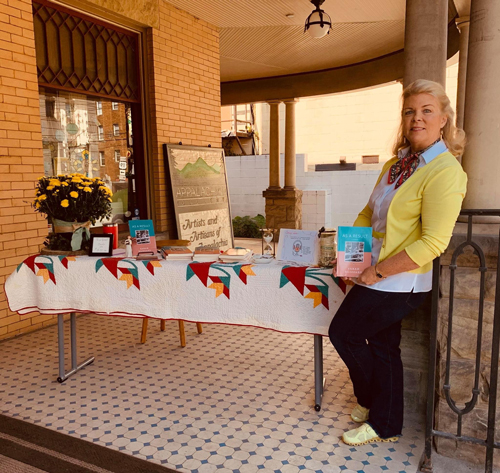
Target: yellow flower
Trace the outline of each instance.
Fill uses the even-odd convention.
[[[70,191],[70,196],[74,198],[78,198],[78,194],[79,196],[78,192],[74,191],[72,191],[71,193]]]
[[[110,197],[109,197],[106,199],[110,202],[112,202],[112,198]]]
[[[87,186],[88,187],[84,187],[83,190],[86,192],[92,192],[92,189],[91,188]]]
[[[70,185],[66,182],[62,182],[62,186],[68,186]]]
[[[50,185],[45,189],[49,190],[53,190],[54,188],[54,186],[52,185]]]
[[[35,208],[38,209],[40,208],[40,203],[37,201],[35,201]]]
[[[46,200],[47,196],[46,194],[41,194],[38,198],[39,202],[40,201]]]
[[[62,200],[60,204],[61,206],[66,208],[67,207],[69,206],[69,201],[67,199],[63,199],[65,200]]]
[[[99,189],[104,191],[104,192],[108,194],[112,194],[110,189],[108,187],[104,186],[100,186]]]
[[[77,183],[81,183],[82,181],[83,180],[79,177],[73,177],[72,180],[72,182]]]
[[[49,182],[50,185],[53,186],[59,186],[61,185],[61,181],[58,179],[50,179]]]

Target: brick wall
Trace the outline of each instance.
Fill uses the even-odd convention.
[[[6,1],[0,0],[0,198],[0,339],[9,337],[40,328],[54,317],[35,314],[20,316],[8,310],[3,287],[4,280],[26,256],[37,252],[47,232],[47,222],[40,216],[34,213],[29,203],[33,198],[36,178],[43,174],[43,162],[37,77],[31,1],[27,0]]]
[[[161,0],[160,5],[160,29],[150,29],[148,58],[151,65],[149,85],[152,97],[152,112],[153,160],[155,185],[156,223],[157,231],[169,230],[171,238],[176,234],[176,227],[173,209],[167,205],[167,184],[162,147],[163,143],[176,143],[181,142],[185,145],[221,146],[220,129],[220,90],[219,33],[215,27],[203,21],[197,19]]]
[[[8,311],[3,285],[6,278],[26,256],[38,252],[48,230],[45,219],[32,211],[29,203],[33,198],[36,179],[43,174],[42,142],[31,0],[0,0],[0,279],[0,339],[8,338],[54,323],[54,317],[36,314],[18,315]],[[175,230],[173,210],[168,207],[162,149],[162,143],[181,141],[185,144],[220,146],[219,34],[216,28],[173,7],[161,0],[159,5],[160,27],[147,30],[148,55],[147,60],[150,96],[149,113],[152,128],[145,141],[152,140],[152,154],[156,226],[158,231]]]

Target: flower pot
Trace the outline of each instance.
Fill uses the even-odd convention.
[[[52,219],[54,224],[52,224],[54,233],[72,233],[71,243],[72,251],[77,251],[81,250],[82,245],[83,241],[83,236],[86,235],[86,239],[90,241],[90,232],[89,230],[91,223],[90,221],[84,222],[68,222],[56,219]]]

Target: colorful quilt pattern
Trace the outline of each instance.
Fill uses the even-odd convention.
[[[252,269],[254,265],[247,263],[225,263],[203,262],[193,262],[187,266],[186,281],[189,281],[193,276],[197,276],[204,286],[215,290],[215,296],[216,298],[223,294],[230,300],[230,284],[233,271],[241,281],[246,285],[248,276],[256,276]]]
[[[280,289],[290,282],[306,299],[312,299],[314,302],[313,308],[317,308],[320,304],[329,310],[329,287],[323,278],[332,278],[345,295],[345,285],[340,278],[335,278],[331,272],[323,268],[317,268],[302,266],[284,266],[281,272]],[[309,292],[304,294],[306,288]]]
[[[29,257],[19,264],[16,271],[19,272],[22,266],[26,265],[35,275],[43,278],[44,284],[48,282],[49,280],[56,284],[56,280],[54,268],[54,261],[59,261],[65,269],[68,269],[69,261],[76,261],[76,256],[66,256],[60,255],[53,257],[37,254]]]

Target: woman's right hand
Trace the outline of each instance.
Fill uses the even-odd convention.
[[[331,261],[330,262],[331,266],[332,264],[333,270],[333,276],[336,277],[337,277],[336,271],[337,267],[337,258],[336,258]]]
[[[333,276],[335,277],[339,277],[337,274],[336,269],[337,271],[337,259],[335,259],[330,262],[330,263],[333,267]],[[350,286],[353,285],[354,285],[353,279],[348,277],[340,277],[345,283],[345,284]]]

